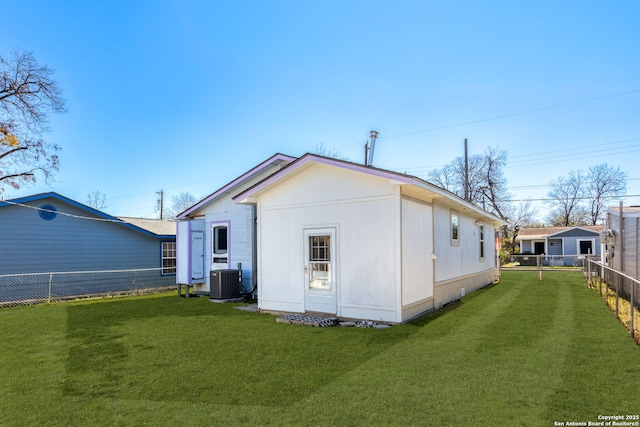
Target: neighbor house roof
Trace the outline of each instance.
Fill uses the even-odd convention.
[[[273,187],[286,178],[296,175],[314,164],[323,164],[338,167],[388,179],[394,183],[414,186],[428,191],[435,197],[448,200],[457,205],[462,205],[481,216],[486,220],[499,224],[505,224],[505,222],[496,216],[462,199],[456,195],[442,188],[414,176],[338,159],[307,153],[268,177],[233,197],[236,202],[249,204],[257,202],[256,197]]]
[[[175,238],[175,222],[171,221],[167,221],[162,227],[158,224],[151,226],[143,226],[146,221],[155,221],[153,220],[140,220],[137,224],[133,223],[131,218],[122,219],[112,216],[101,211],[54,192],[48,192],[4,201],[0,201],[0,208],[8,206],[21,206],[30,209],[39,209],[41,208],[29,205],[26,203],[48,199],[54,199],[72,206],[87,213],[87,216],[83,216],[73,215],[59,210],[57,214],[89,220],[98,220],[115,223],[146,235],[158,238]]]
[[[623,206],[623,215],[628,216],[634,216],[632,217],[640,216],[640,206]],[[620,207],[618,206],[613,206],[609,208],[610,212],[615,214],[615,215],[619,216],[620,211]]]
[[[170,235],[175,236],[176,232],[176,221],[172,220],[149,219],[145,218],[119,217],[121,220],[158,235]]]
[[[207,205],[226,195],[238,190],[238,188],[250,180],[264,172],[266,168],[283,164],[287,164],[295,160],[295,157],[278,153],[243,174],[193,205],[175,217],[178,219],[183,219],[196,212]]]
[[[578,226],[556,227],[532,227],[520,229],[516,240],[542,240],[548,238],[550,238],[568,231],[569,230],[577,229],[586,231],[590,233],[598,233],[604,229],[604,225],[597,225],[595,226]]]

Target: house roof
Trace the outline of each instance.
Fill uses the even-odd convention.
[[[640,216],[640,206],[623,206],[623,215],[626,216],[631,216],[633,217]],[[619,216],[620,209],[619,206],[612,206],[609,208],[609,212]]]
[[[257,202],[257,196],[277,185],[284,179],[295,175],[315,164],[323,164],[346,169],[388,179],[392,182],[402,185],[411,185],[426,190],[435,197],[448,200],[459,206],[463,206],[475,212],[486,220],[499,224],[505,224],[505,222],[496,216],[462,199],[456,195],[442,188],[414,176],[351,162],[313,154],[307,153],[273,174],[233,197],[237,203],[253,204]]]
[[[228,195],[238,190],[238,188],[250,180],[264,172],[267,168],[285,163],[287,164],[295,160],[295,157],[294,157],[278,153],[238,177],[196,203],[175,217],[178,219],[183,219],[193,214],[204,207],[226,195]]]
[[[28,203],[48,199],[54,199],[72,206],[85,212],[87,215],[80,216],[60,211],[56,214],[88,220],[96,220],[115,223],[149,236],[159,238],[175,238],[175,222],[171,221],[165,221],[172,224],[172,229],[166,224],[161,228],[159,224],[151,227],[147,222],[148,227],[142,223],[149,221],[160,221],[158,220],[140,220],[138,225],[132,222],[132,218],[123,219],[112,216],[96,209],[54,192],[47,192],[4,201],[0,201],[0,208],[8,206],[21,206],[30,209],[41,209],[27,204]]]
[[[539,240],[553,237],[568,231],[576,229],[586,231],[590,233],[598,233],[604,229],[604,225],[597,225],[595,226],[578,226],[556,227],[533,227],[520,229],[516,240]]]
[[[176,221],[172,220],[149,219],[145,218],[120,217],[120,219],[128,223],[158,235],[171,235],[175,236],[176,232]]]

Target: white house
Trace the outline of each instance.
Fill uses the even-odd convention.
[[[495,240],[496,230],[503,222],[498,218],[446,191],[416,177],[307,153],[272,175],[234,197],[236,202],[257,208],[258,304],[262,311],[303,313],[308,312],[328,313],[341,317],[401,323],[459,298],[464,294],[494,282],[499,276]]]
[[[210,292],[210,271],[240,268],[242,272],[242,285],[244,292],[252,292],[256,283],[256,257],[255,253],[256,213],[255,207],[233,203],[232,196],[270,175],[296,158],[281,154],[276,154],[195,204],[177,216],[178,221],[176,233],[177,251],[177,266],[176,283],[180,285],[193,285],[196,291]]]

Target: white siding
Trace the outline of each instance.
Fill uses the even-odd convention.
[[[474,217],[466,216],[464,212],[458,211],[459,217],[459,245],[452,245],[450,237],[450,222],[451,208],[437,203],[434,207],[434,221],[436,263],[436,282],[444,281],[459,277],[495,269],[495,258],[494,241],[495,229],[492,224],[484,223],[485,249],[484,261],[480,259],[479,228]]]
[[[243,272],[243,286],[246,291],[251,290],[253,278],[253,261],[252,242],[254,215],[254,207],[235,204],[229,195],[210,205],[206,210],[205,221],[205,254],[206,286],[209,290],[209,271],[213,269],[213,256],[212,252],[213,228],[215,224],[227,224],[229,243],[228,253],[229,259],[229,268],[234,269],[241,263]]]
[[[434,212],[435,251],[437,258],[435,265],[435,278],[436,284],[435,307],[437,308],[449,302],[460,298],[462,289],[467,293],[491,283],[497,279],[499,273],[496,269],[495,248],[495,228],[492,224],[484,223],[485,249],[485,258],[480,260],[479,227],[474,217],[459,209],[455,209],[459,216],[459,244],[452,244],[450,233],[450,222],[451,208],[442,204],[434,203]]]
[[[396,275],[399,260],[396,248],[396,225],[398,220],[396,200],[400,190],[386,179],[322,165],[316,165],[265,193],[260,199],[260,236],[259,240],[260,270],[259,304],[264,310],[304,312],[304,266],[303,229],[318,227],[335,227],[337,231],[337,270],[338,314],[344,317],[368,318],[390,321],[399,321],[397,317]]]
[[[480,221],[487,216],[452,199],[444,199],[429,190],[349,168],[323,164],[318,162],[294,170],[254,194],[258,205],[259,305],[262,310],[278,312],[305,312],[305,268],[304,229],[329,228],[336,230],[336,258],[337,315],[343,318],[360,318],[392,322],[402,322],[460,297],[462,287],[469,292],[494,281],[497,276],[495,268],[494,225]],[[444,203],[457,207],[460,221],[460,241],[452,245],[450,235],[450,209]],[[479,226],[482,222],[485,232],[485,257],[480,259]],[[433,252],[438,258],[434,263],[432,257]]]
[[[433,210],[430,205],[404,198],[402,202],[402,294],[403,320],[433,308],[434,285],[433,250]]]
[[[238,267],[238,263],[242,264],[243,279],[242,284],[245,291],[251,290],[257,279],[254,275],[254,260],[255,256],[254,239],[256,216],[256,208],[252,206],[235,204],[232,197],[241,192],[275,172],[281,166],[272,166],[267,168],[261,173],[247,180],[198,211],[193,213],[197,216],[204,216],[205,225],[204,229],[205,265],[205,272],[206,284],[196,289],[210,291],[209,278],[210,271],[213,267],[212,244],[212,228],[215,223],[228,223],[229,246],[228,250],[229,260],[229,268],[234,269]]]

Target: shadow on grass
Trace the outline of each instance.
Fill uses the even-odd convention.
[[[212,304],[205,298],[189,300],[166,296],[70,304],[68,308],[67,335],[70,341],[63,392],[70,396],[99,397],[211,403],[280,406],[291,405],[318,389],[325,386],[389,348],[409,338],[429,323],[455,310],[462,303],[456,303],[409,323],[384,330],[352,328],[317,328],[276,323],[275,316],[234,310],[235,304]]]

